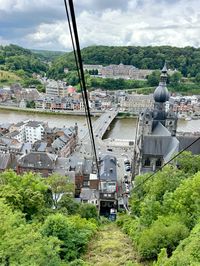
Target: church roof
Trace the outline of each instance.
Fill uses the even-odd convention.
[[[168,90],[166,86],[167,74],[167,67],[165,62],[163,69],[162,68],[162,72],[160,77],[160,81],[158,87],[155,89],[154,94],[154,98],[155,102],[161,102],[161,103],[165,102],[169,100],[169,94]]]
[[[167,73],[167,66],[165,61],[162,71],[162,73]]]
[[[154,129],[153,128],[152,135],[167,136],[171,136],[171,134],[168,129],[164,126],[163,127],[162,123],[158,122],[158,123]]]
[[[176,137],[168,136],[161,136],[151,135],[148,135],[144,136],[144,145],[143,154],[148,155],[158,156],[162,156],[165,162],[167,162],[173,155],[174,154],[178,152],[179,144],[179,142]]]
[[[165,102],[169,100],[169,94],[168,90],[166,86],[163,82],[160,82],[159,85],[154,92],[154,94],[153,94],[155,102]]]
[[[178,139],[180,143],[179,151],[180,149],[180,151],[184,149],[188,146],[200,136],[177,136]],[[200,140],[198,141],[193,145],[187,149],[187,151],[191,151],[193,155],[194,154],[200,154]]]
[[[168,129],[165,127],[159,122],[158,123],[152,132],[152,135],[145,135],[144,138],[144,145],[143,154],[157,156],[162,156],[165,162],[169,160],[174,154],[178,152],[179,148],[179,142],[177,138],[172,136]]]

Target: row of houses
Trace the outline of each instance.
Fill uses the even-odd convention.
[[[22,88],[21,85],[17,84],[14,84],[9,87],[0,88],[0,102],[2,103],[13,100],[14,99],[16,103],[20,103],[22,100],[29,101],[33,101],[39,98],[39,93],[37,89],[35,88]]]
[[[31,151],[37,151],[46,152],[57,155],[60,157],[66,157],[70,155],[74,150],[77,144],[78,140],[78,126],[76,123],[74,127],[65,128],[67,127],[59,128],[50,128],[47,123],[39,121],[32,121],[28,120],[12,124],[0,124],[0,151],[7,152],[12,152],[18,154],[23,154],[24,150],[27,153]]]
[[[0,150],[0,171],[4,171],[7,169],[12,169],[19,174],[23,174],[27,172],[32,172],[37,173],[46,178],[52,174],[57,173],[61,175],[70,177],[75,186],[75,197],[84,203],[92,203],[97,207],[102,215],[109,215],[111,209],[117,209],[118,205],[119,189],[119,185],[117,179],[117,175],[116,166],[117,162],[115,156],[105,155],[99,159],[99,166],[100,172],[98,177],[95,166],[92,160],[85,159],[73,161],[69,158],[61,157],[57,155],[46,152],[32,151],[28,153],[24,153],[23,155],[10,153],[2,153]]]

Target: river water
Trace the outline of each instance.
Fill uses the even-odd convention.
[[[50,127],[62,127],[65,125],[66,127],[73,126],[77,122],[80,129],[86,128],[86,122],[85,117],[81,116],[63,115],[52,115],[27,113],[11,111],[0,110],[0,123],[8,122],[12,123],[16,123],[20,121],[29,120],[34,120],[48,122]],[[105,138],[130,139],[134,140],[136,130],[137,118],[125,118],[123,119],[115,119],[110,127],[110,131],[106,132]],[[178,125],[178,131],[193,132],[200,132],[200,120],[190,120],[192,121],[179,120]]]

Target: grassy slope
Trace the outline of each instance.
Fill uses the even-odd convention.
[[[0,70],[0,85],[9,85],[13,83],[19,82],[22,79],[19,77],[15,74],[11,72],[7,71]]]
[[[88,252],[83,258],[87,265],[91,266],[95,265],[96,266],[135,266],[139,266],[143,264],[137,264],[137,254],[133,249],[132,244],[130,240],[127,235],[126,235],[118,228],[116,224],[112,223],[102,227],[98,234],[96,238],[92,240],[88,248]]]

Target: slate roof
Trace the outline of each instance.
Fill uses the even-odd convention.
[[[33,150],[40,152],[45,152],[46,151],[47,143],[48,142],[40,141],[39,140],[37,141],[33,144]]]
[[[69,139],[67,139],[60,137],[56,139],[55,139],[53,143],[52,142],[52,146],[53,148],[58,150],[61,149],[67,144],[68,140]]]
[[[23,143],[22,150],[21,151],[22,153],[26,153],[31,151],[32,145],[31,143],[25,142],[27,143]]]
[[[84,159],[79,161],[76,164],[76,168],[75,170],[76,174],[88,175],[89,176],[93,171],[93,161],[91,160]]]
[[[55,165],[55,162],[57,158],[58,157],[54,154],[53,154],[42,152],[31,152],[28,154],[26,154],[20,157],[18,161],[18,164],[22,167],[26,168],[41,169],[46,169],[53,170]]]
[[[177,136],[178,139],[180,143],[179,149],[180,151],[184,149],[199,137],[200,136]],[[188,147],[187,151],[191,151],[193,155],[194,154],[200,154],[200,141],[199,139],[196,143],[189,148]]]
[[[4,137],[1,137],[0,140],[0,144],[6,145],[8,145],[6,146],[11,145],[12,141],[12,139]]]
[[[16,130],[15,131],[7,133],[6,136],[10,138],[12,138],[20,134],[20,132]]]
[[[167,136],[171,136],[171,134],[168,129],[164,126],[163,125],[162,123],[158,122],[158,123],[154,129],[153,128],[152,135]]]
[[[39,125],[44,125],[44,122],[36,121],[28,121],[30,122],[26,123],[26,126],[35,128],[41,126]]]
[[[14,126],[16,127],[20,127],[24,125],[26,123],[22,121],[20,122],[19,122]]]
[[[162,156],[164,160],[164,161],[168,161],[173,155],[179,151],[179,142],[177,138],[171,135],[167,128],[166,128],[159,122],[156,126],[152,133],[152,135],[144,135],[143,144],[143,154],[148,155],[158,156]]]
[[[100,161],[100,180],[104,180],[115,181],[117,180],[116,161],[116,157],[108,155],[106,155],[102,157]]]
[[[6,153],[7,154],[0,153],[0,169],[2,170],[6,170],[4,169],[8,168],[8,166],[10,162],[10,154]]]
[[[83,200],[89,200],[98,199],[99,197],[99,192],[97,190],[88,188],[83,188],[81,189],[80,198]]]

